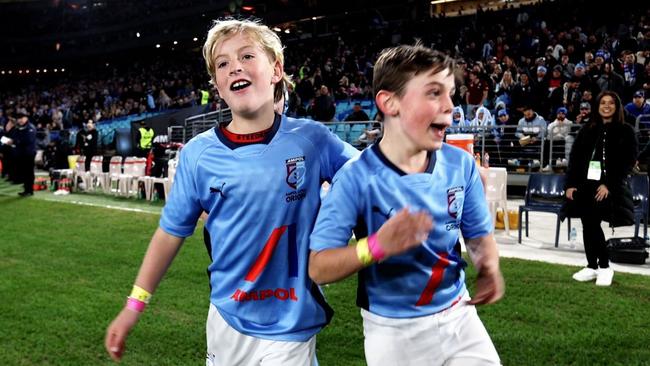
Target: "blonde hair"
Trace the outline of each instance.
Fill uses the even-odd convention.
[[[239,34],[244,34],[260,45],[267,55],[272,63],[279,62],[282,68],[284,64],[283,46],[280,39],[277,34],[267,27],[256,20],[239,20],[231,18],[227,18],[214,21],[212,28],[208,32],[207,38],[203,48],[203,57],[204,57],[211,84],[216,86],[215,64],[213,55],[216,47],[227,38]],[[275,85],[274,94],[274,102],[279,101],[283,96],[288,84],[291,83],[291,77],[285,73],[282,79]]]

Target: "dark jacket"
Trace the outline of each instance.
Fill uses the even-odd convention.
[[[567,200],[565,207],[565,216],[580,217],[588,210],[596,209],[600,211],[603,220],[609,222],[612,227],[632,225],[634,221],[634,206],[630,189],[627,180],[635,163],[637,154],[637,139],[633,128],[625,123],[610,123],[606,124],[592,124],[586,125],[579,131],[571,151],[569,166],[567,172],[567,181],[566,188],[577,188],[573,201]],[[603,168],[603,173],[599,182],[586,180],[590,160],[600,161]],[[608,197],[600,203],[595,202],[596,187],[603,183],[610,191]],[[605,141],[605,155],[603,158],[603,141]]]
[[[16,154],[20,156],[32,156],[36,154],[36,128],[29,122],[22,126],[18,124],[14,127],[15,133],[12,137],[14,141],[15,149]]]

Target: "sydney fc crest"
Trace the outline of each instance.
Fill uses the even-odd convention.
[[[297,189],[301,187],[305,179],[306,168],[305,167],[305,162],[304,155],[300,157],[296,157],[285,160],[287,175],[286,179],[286,183],[293,189]]]
[[[447,197],[448,213],[453,219],[457,219],[462,209],[463,202],[464,198],[464,187],[454,187],[447,190]]]

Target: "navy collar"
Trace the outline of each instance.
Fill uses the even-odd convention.
[[[400,176],[404,176],[408,174],[394,164],[384,155],[379,146],[378,142],[371,146],[372,151],[376,154],[379,159],[389,168],[394,171]],[[427,152],[428,163],[427,167],[424,173],[429,173],[430,175],[433,171],[436,163],[436,154],[431,151]]]

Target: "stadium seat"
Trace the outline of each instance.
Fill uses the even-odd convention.
[[[566,176],[558,174],[541,174],[531,174],[527,186],[524,205],[519,206],[519,217],[518,242],[521,243],[522,237],[522,219],[523,213],[525,213],[526,237],[529,237],[529,212],[533,211],[553,213],[557,215],[555,241],[555,247],[558,247],[560,226],[560,214],[564,201],[564,197],[565,193],[564,188]],[[571,219],[567,216],[568,231],[569,236],[571,229]]]

